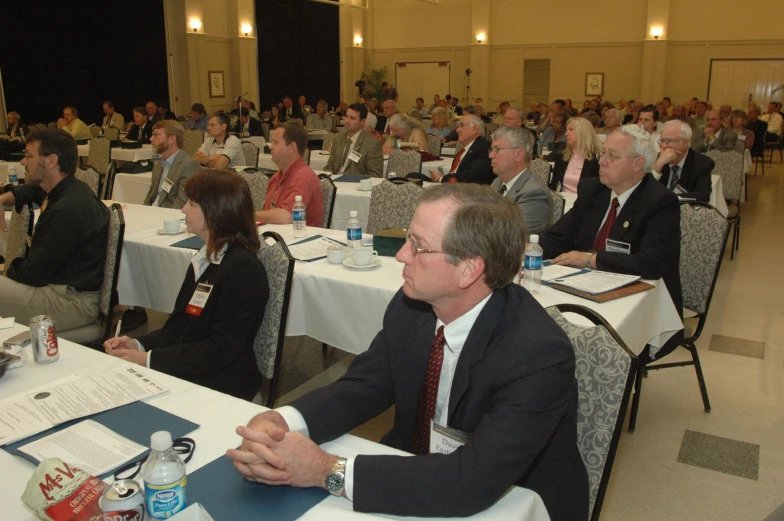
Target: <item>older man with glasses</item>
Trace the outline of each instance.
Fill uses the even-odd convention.
[[[689,147],[692,136],[692,129],[685,121],[673,120],[664,124],[659,141],[661,152],[654,164],[652,170],[653,176],[659,179],[662,184],[681,197],[694,199],[705,202],[709,202],[712,190],[711,173],[715,164],[711,158],[696,152]]]
[[[449,170],[448,174],[444,175],[437,170],[430,170],[431,179],[436,182],[470,182],[482,184],[491,184],[495,178],[490,163],[489,155],[490,141],[484,138],[485,128],[484,124],[476,115],[466,115],[461,117],[457,127],[458,141],[463,147],[456,155]]]

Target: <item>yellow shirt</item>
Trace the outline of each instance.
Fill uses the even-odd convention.
[[[72,135],[75,140],[92,139],[92,135],[87,126],[83,121],[77,118],[70,124],[63,127],[63,131],[64,130]]]

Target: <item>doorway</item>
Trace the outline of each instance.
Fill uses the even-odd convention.
[[[781,101],[784,92],[780,91],[773,95],[774,88],[784,85],[784,59],[776,60],[760,59],[758,60],[712,60],[709,81],[708,99],[712,101],[714,107],[726,104],[736,108],[746,109],[751,100],[755,102],[764,110],[771,100]]]

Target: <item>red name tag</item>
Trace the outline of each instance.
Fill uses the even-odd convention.
[[[205,306],[213,287],[211,284],[203,283],[199,283],[189,303],[186,307],[186,313],[193,316],[200,316]]]

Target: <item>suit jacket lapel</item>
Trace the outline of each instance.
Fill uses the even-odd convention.
[[[531,174],[530,170],[526,168],[511,188],[511,192],[513,193],[515,197],[522,192],[525,185],[531,178]]]
[[[588,237],[583,237],[586,239],[587,249],[590,249],[594,243],[603,221],[611,200],[611,190],[604,185],[589,204],[593,205],[589,211],[585,212],[585,227],[586,233],[593,233]]]

